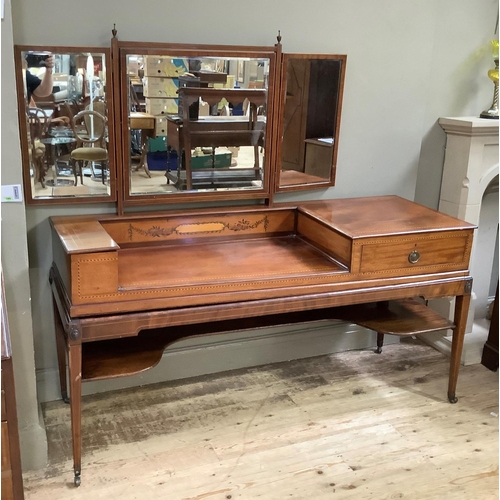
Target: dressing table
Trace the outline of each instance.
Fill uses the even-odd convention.
[[[159,363],[164,349],[180,339],[239,330],[336,319],[357,323],[378,332],[378,353],[382,350],[384,334],[407,335],[452,328],[453,334],[447,399],[455,404],[458,373],[471,291],[471,279],[468,269],[474,226],[396,196],[384,196],[276,204],[274,193],[334,186],[346,57],[330,55],[283,55],[280,41],[273,47],[207,46],[118,42],[115,32],[111,43],[112,73],[108,114],[112,115],[110,186],[116,186],[117,214],[51,217],[53,263],[50,273],[62,399],[70,403],[75,486],[81,483],[81,382],[136,374]],[[221,84],[243,64],[244,89],[201,87],[179,89],[179,101],[184,100],[181,117],[167,116],[167,144],[179,152],[178,172],[185,170],[184,185],[172,186],[161,172],[158,183],[148,191],[140,190],[131,168],[131,129],[136,128],[129,98],[130,75],[140,71],[144,60],[158,64],[158,71],[185,71],[195,62],[220,75]],[[197,185],[191,166],[192,148],[239,146],[238,168],[226,170],[234,176],[251,171],[256,183],[229,186],[216,177],[211,185]],[[215,105],[229,95],[250,100],[250,117],[212,117],[196,120],[189,115],[189,106],[201,99]],[[326,164],[305,164],[306,141],[323,137],[332,138]],[[425,306],[427,298],[456,297],[453,323]],[[171,205],[170,211],[131,212],[129,207]],[[317,114],[317,95],[330,95],[331,108]],[[318,79],[320,67],[330,78]],[[289,76],[300,73],[300,84]],[[286,144],[300,143],[300,147],[288,149]],[[257,115],[256,108],[263,108],[265,115]],[[173,108],[179,104],[174,100],[166,104]],[[293,123],[297,115],[304,127]]]

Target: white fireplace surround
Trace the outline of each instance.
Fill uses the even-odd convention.
[[[440,118],[439,123],[447,134],[446,149],[438,210],[479,226],[481,214],[483,224],[486,217],[482,204],[487,192],[498,190],[499,158],[499,120],[472,117],[460,117],[456,118]],[[473,279],[473,291],[467,331],[465,338],[462,360],[464,364],[480,363],[483,346],[487,337],[487,331],[482,320],[475,319],[476,299],[479,295],[484,296],[484,287],[489,287],[493,263],[495,242],[498,224],[498,201],[496,207],[489,211],[489,227],[480,234],[476,231],[471,257],[471,272]],[[449,353],[451,349],[451,337],[448,332],[423,336],[425,340],[444,353]],[[452,318],[453,305],[450,300],[434,301],[432,307]],[[481,244],[488,247],[486,259],[483,250],[478,248],[479,239]]]

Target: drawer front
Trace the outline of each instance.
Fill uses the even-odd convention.
[[[376,239],[362,244],[360,255],[360,261],[359,272],[364,273],[382,272],[386,273],[392,271],[413,269],[417,272],[442,272],[456,270],[466,270],[468,266],[472,241],[472,231],[461,231],[458,232],[434,233],[430,235],[398,237],[390,237],[386,239]]]

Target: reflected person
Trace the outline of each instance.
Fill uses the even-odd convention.
[[[51,53],[47,57],[39,62],[39,67],[45,67],[46,69],[41,79],[33,74],[26,68],[26,79],[27,99],[30,106],[35,106],[33,99],[33,95],[36,97],[46,97],[52,94],[53,86],[53,80],[52,73],[54,65],[54,59]],[[26,61],[26,66],[28,66],[28,61]]]

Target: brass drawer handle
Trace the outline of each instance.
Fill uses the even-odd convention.
[[[408,257],[408,261],[412,264],[416,264],[419,261],[420,257],[420,253],[417,251],[415,250],[411,252]]]

